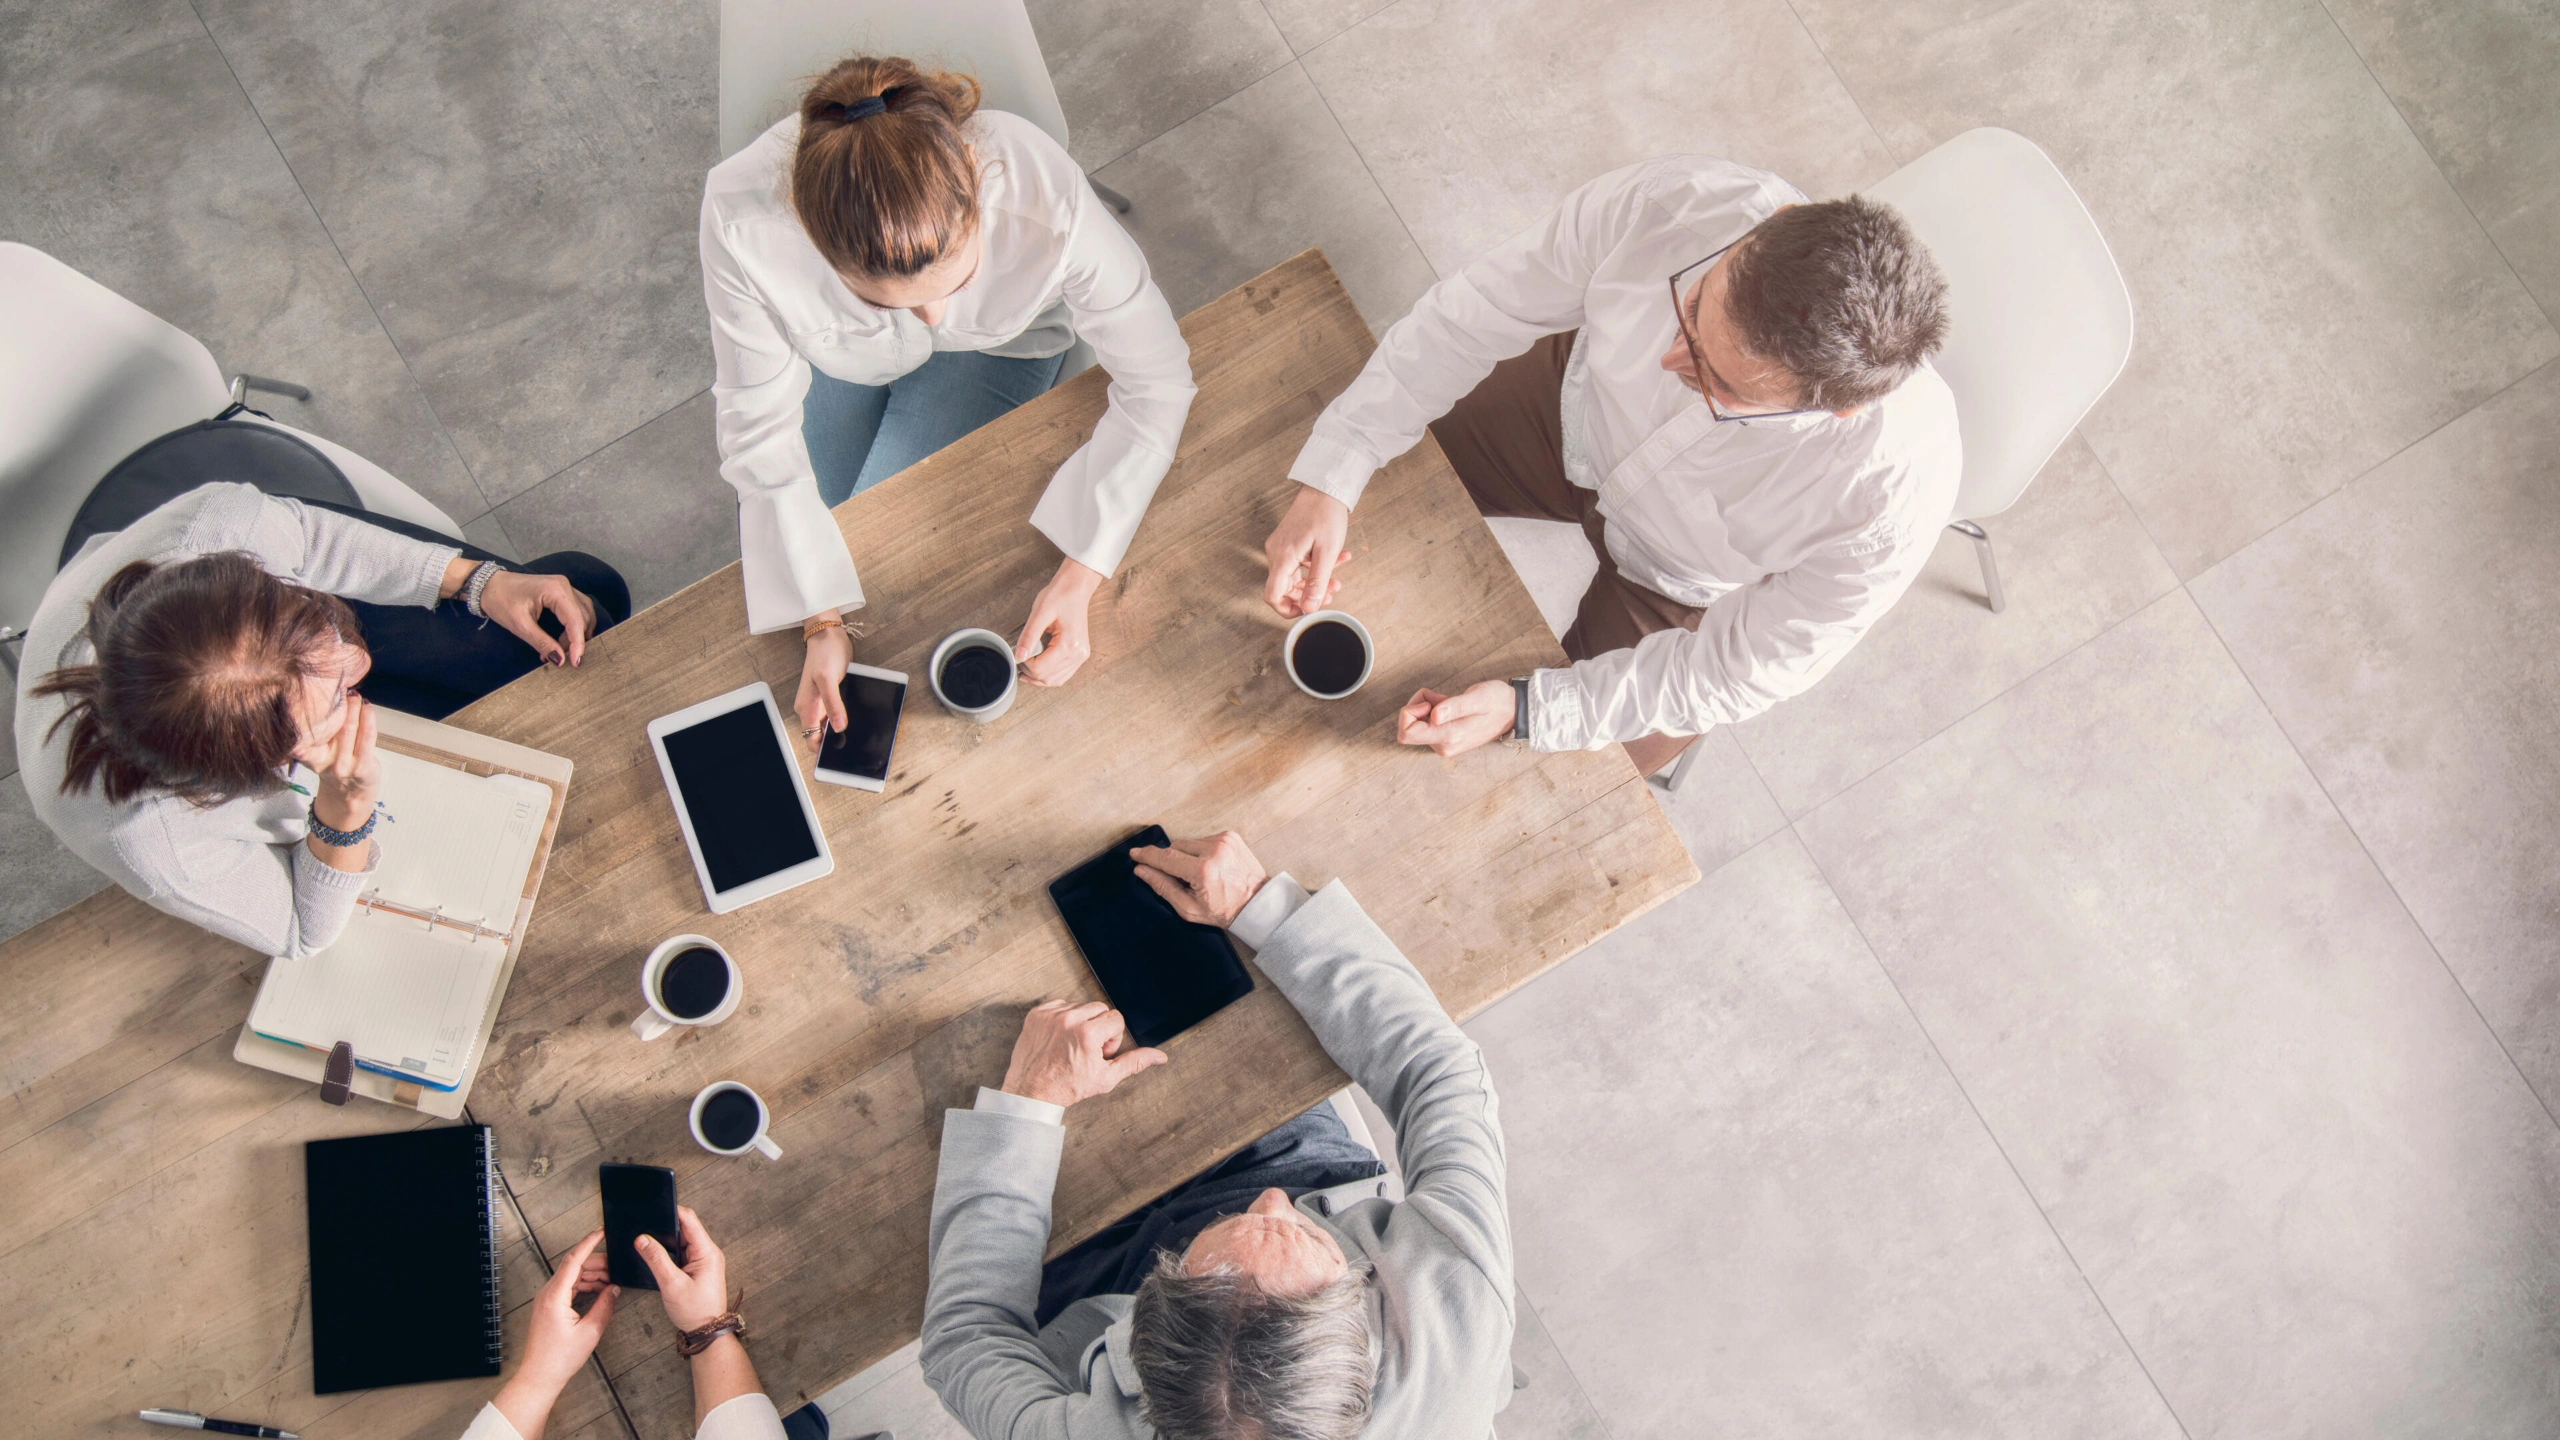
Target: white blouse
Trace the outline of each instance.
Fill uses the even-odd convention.
[[[1185,340],[1138,247],[1094,196],[1080,168],[1044,131],[1011,114],[981,110],[965,126],[983,171],[979,203],[985,251],[978,273],[951,296],[941,324],[928,326],[906,309],[883,311],[855,297],[821,256],[790,205],[789,170],[800,130],[795,114],[710,171],[701,213],[700,246],[715,357],[715,424],[723,477],[737,490],[748,622],[756,634],[786,628],[821,610],[858,608],[864,598],[844,535],[820,498],[800,424],[812,367],[851,384],[884,385],[919,367],[937,350],[1042,357],[1063,353],[1078,335],[1090,343],[1110,378],[1108,407],[1090,439],[1059,468],[1029,518],[1064,554],[1108,576],[1116,569],[1173,457],[1194,391]]]
[[[1694,631],[1673,629],[1532,679],[1530,743],[1539,750],[1594,748],[1652,733],[1688,735],[1738,721],[1809,688],[1893,605],[1925,563],[1954,505],[1962,462],[1952,393],[1925,364],[1894,392],[1852,414],[1716,421],[1698,397],[1658,363],[1679,338],[1669,277],[1729,245],[1801,192],[1776,176],[1717,158],[1674,156],[1629,166],[1580,186],[1548,217],[1436,285],[1385,336],[1358,377],[1320,416],[1289,475],[1353,505],[1377,468],[1402,453],[1500,362],[1547,334],[1579,329],[1559,396],[1565,478],[1595,493],[1611,558],[1625,578],[1705,613]]]

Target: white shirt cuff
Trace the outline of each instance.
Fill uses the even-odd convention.
[[[520,1433],[493,1403],[484,1403],[471,1424],[459,1440],[522,1440]]]
[[[1231,935],[1258,952],[1264,949],[1276,929],[1310,899],[1310,893],[1286,871],[1270,876],[1255,896],[1250,899],[1227,927]]]
[[[711,1410],[696,1432],[696,1440],[782,1440],[785,1434],[778,1409],[769,1397],[761,1391],[753,1391],[732,1398]]]
[[[1014,1116],[1056,1125],[1063,1123],[1064,1108],[1055,1104],[981,1085],[978,1090],[973,1110]]]

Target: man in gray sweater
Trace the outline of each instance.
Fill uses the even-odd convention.
[[[1340,1206],[1270,1187],[1150,1258],[1135,1294],[1084,1295],[1037,1324],[1065,1109],[1167,1059],[1160,1051],[1132,1046],[1116,1010],[1051,1002],[1028,1014],[1001,1090],[980,1089],[974,1109],[947,1112],[932,1216],[922,1358],[926,1379],[978,1440],[1346,1440],[1359,1435],[1483,1440],[1512,1390],[1513,1262],[1496,1100],[1478,1048],[1444,1011],[1426,982],[1337,881],[1312,896],[1288,874],[1269,877],[1237,835],[1134,851],[1141,876],[1190,920],[1227,926],[1309,1024],[1327,1051],[1391,1115],[1408,1194],[1400,1203],[1372,1197]],[[1235,1161],[1210,1174],[1237,1179]]]

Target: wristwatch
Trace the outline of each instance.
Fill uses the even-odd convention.
[[[1530,677],[1515,677],[1509,682],[1515,693],[1515,717],[1512,729],[1505,740],[1524,742],[1530,738],[1530,718],[1529,697]]]

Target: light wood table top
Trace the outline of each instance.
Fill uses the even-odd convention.
[[[757,679],[788,700],[801,662],[796,632],[749,638],[735,565],[659,604],[591,645],[578,672],[534,674],[453,717],[451,723],[572,758],[576,767],[559,841],[470,1109],[498,1132],[503,1166],[546,1253],[558,1254],[598,1223],[597,1161],[664,1163],[728,1254],[766,1386],[786,1410],[912,1339],[924,1297],[926,1224],[942,1112],[1000,1079],[1023,1009],[1042,998],[1099,995],[1044,887],[1053,876],[1146,822],[1182,835],[1239,829],[1269,866],[1316,886],[1340,876],[1463,1017],[1694,881],[1697,870],[1620,749],[1547,755],[1501,745],[1450,761],[1392,743],[1392,714],[1417,685],[1506,676],[1563,661],[1553,637],[1431,440],[1387,468],[1357,513],[1344,602],[1377,637],[1376,675],[1351,699],[1318,703],[1292,688],[1278,660],[1284,622],[1262,605],[1260,543],[1292,496],[1286,468],[1322,405],[1349,383],[1374,343],[1320,253],[1308,251],[1186,318],[1199,392],[1178,458],[1121,570],[1092,603],[1094,657],[1067,688],[1024,690],[1008,716],[981,728],[944,715],[920,682],[931,645],[964,624],[1013,633],[1057,555],[1024,521],[1039,490],[1104,409],[1104,374],[1082,375],[839,509],[870,596],[858,657],[914,675],[886,794],[812,786],[837,864],[832,876],[724,917],[707,914],[643,728],[648,719]],[[311,1395],[300,1141],[432,1122],[386,1105],[323,1106],[310,1086],[233,1062],[229,1050],[266,961],[109,890],[0,945],[0,990],[16,1000],[0,1058],[12,1104],[0,1116],[0,1434],[134,1434],[136,1409],[176,1405],[325,1436],[457,1436],[496,1382],[462,1382],[329,1397]],[[1061,1250],[1344,1084],[1281,995],[1266,983],[1171,1046],[1172,1063],[1072,1112],[1052,1247]],[[655,941],[688,930],[719,938],[745,970],[745,1003],[728,1023],[643,1044],[631,1035],[640,960]],[[643,1436],[690,1434],[689,1382],[653,1296],[629,1293],[602,1352]],[[724,1077],[752,1084],[772,1106],[781,1161],[709,1157],[688,1139],[684,1108],[700,1086]],[[620,1436],[623,1424],[590,1368],[554,1412],[551,1437]],[[540,1269],[520,1232],[508,1247],[509,1369]]]

